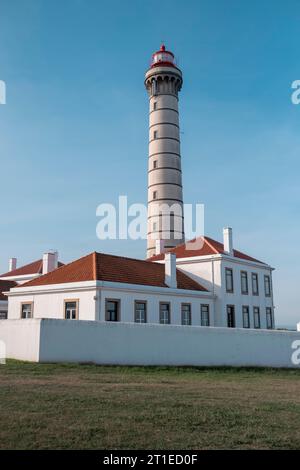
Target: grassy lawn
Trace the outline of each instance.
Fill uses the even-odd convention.
[[[48,364],[34,364],[8,361],[7,365],[0,365],[0,449],[7,449],[223,449],[300,449],[300,370],[224,369],[116,367],[105,367],[92,365]]]

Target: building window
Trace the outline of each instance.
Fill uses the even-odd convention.
[[[170,324],[170,304],[168,303],[160,303],[160,323],[163,324]]]
[[[78,300],[67,300],[66,302],[65,300],[64,307],[65,319],[73,320],[78,319]]]
[[[242,307],[243,319],[243,328],[250,328],[250,321],[249,310],[249,306],[244,306]]]
[[[201,326],[210,326],[209,309],[209,305],[203,304],[201,306]]]
[[[255,295],[259,295],[258,277],[258,274],[256,273],[252,273],[252,294]]]
[[[232,305],[227,305],[227,324],[229,328],[234,328],[235,326],[235,307]]]
[[[153,110],[157,110],[157,103],[158,102],[154,101],[153,106]]]
[[[140,323],[145,323],[147,322],[146,313],[147,308],[146,305],[147,305],[145,301],[135,301],[135,322]]]
[[[157,191],[154,191],[153,194],[153,199],[157,199]]]
[[[158,132],[156,129],[153,133],[153,139],[157,139],[158,137]]]
[[[3,320],[7,319],[7,311],[0,311],[0,320]]]
[[[106,321],[110,321],[115,322],[120,321],[120,300],[106,299],[105,318]]]
[[[259,329],[260,327],[260,311],[259,307],[253,307],[254,321],[254,328]]]
[[[191,325],[191,305],[189,304],[182,304],[181,307],[181,313],[182,321],[182,325]]]
[[[248,275],[246,271],[241,271],[241,293],[245,295],[249,294],[248,293]]]
[[[266,323],[267,329],[273,329],[274,327],[273,319],[273,315],[272,308],[268,307],[266,309]]]
[[[33,317],[33,303],[24,303],[22,304],[21,305],[21,318],[24,319],[28,319]]]
[[[157,167],[157,160],[154,160],[153,163],[153,168],[156,169]]]
[[[271,295],[271,282],[270,277],[269,275],[265,275],[264,278],[265,295],[265,296],[270,297]]]
[[[225,268],[226,287],[226,291],[230,293],[233,293],[234,288],[233,283],[233,270],[229,268]]]

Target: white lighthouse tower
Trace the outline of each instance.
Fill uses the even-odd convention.
[[[148,214],[147,257],[154,256],[157,244],[156,240],[162,240],[165,249],[167,250],[176,246],[184,241],[182,180],[181,167],[180,142],[179,114],[178,107],[178,94],[182,85],[182,73],[176,65],[173,53],[166,50],[163,44],[158,52],[153,53],[151,65],[145,76],[145,85],[149,95],[149,143],[148,178]]]

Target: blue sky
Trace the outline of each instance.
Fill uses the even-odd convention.
[[[95,250],[139,257],[145,257],[145,241],[101,241],[96,238],[96,206],[103,202],[116,202],[119,194],[127,194],[130,202],[146,202],[148,101],[142,80],[152,53],[163,41],[175,54],[184,74],[184,85],[180,98],[184,194],[185,203],[205,203],[206,234],[221,240],[223,226],[233,226],[235,246],[275,266],[274,278],[276,313],[278,323],[293,324],[300,319],[300,309],[298,299],[300,242],[299,129],[300,107],[291,104],[291,83],[300,77],[298,56],[300,3],[296,0],[279,1],[265,0],[246,2],[238,0],[162,0],[156,5],[147,1],[45,0],[0,0],[0,79],[7,83],[7,104],[0,107],[0,145],[2,206],[0,240],[0,271],[6,271],[8,257],[16,256],[20,264],[39,258],[44,250],[58,248],[62,261],[68,261]]]

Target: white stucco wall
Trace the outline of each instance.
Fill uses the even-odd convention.
[[[215,303],[215,326],[223,327],[227,326],[227,305],[234,305],[235,311],[236,327],[243,327],[242,310],[242,306],[249,306],[250,326],[254,328],[253,309],[254,306],[260,308],[261,328],[266,328],[266,307],[274,308],[273,301],[273,295],[266,297],[264,287],[264,275],[270,275],[272,284],[272,272],[269,266],[237,259],[238,258],[228,258],[215,256],[206,259],[190,260],[177,259],[177,267],[197,281],[217,296]],[[226,293],[225,270],[226,266],[233,270],[234,293]],[[259,296],[252,295],[251,273],[258,273],[259,285]],[[248,275],[248,295],[241,294],[241,271],[246,271]]]
[[[6,354],[8,358],[36,362],[39,360],[40,336],[40,328],[41,324],[40,320],[33,319],[25,321],[15,320],[0,320],[0,341],[3,341],[6,347]]]
[[[100,364],[155,365],[235,366],[295,367],[300,367],[300,333],[265,330],[253,330],[184,326],[125,323],[110,323],[89,321],[56,320],[46,319],[42,320],[35,319],[24,322],[20,320],[0,320],[0,340],[6,343],[7,357],[37,362],[92,362]]]

